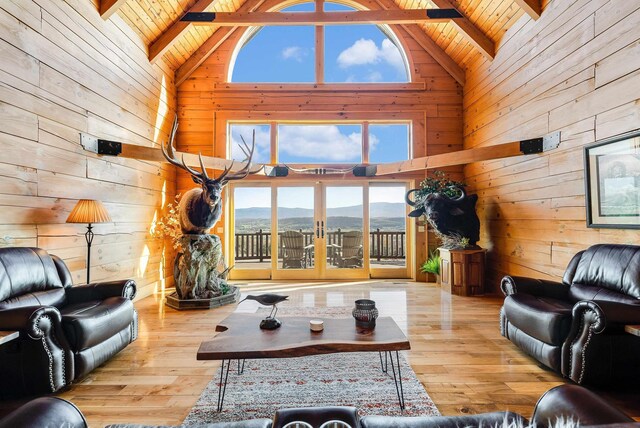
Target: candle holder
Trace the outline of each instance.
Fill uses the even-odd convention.
[[[376,319],[378,316],[378,311],[375,305],[375,301],[367,299],[360,299],[355,301],[355,307],[352,312],[352,314],[355,319],[357,328],[373,330],[376,325]]]

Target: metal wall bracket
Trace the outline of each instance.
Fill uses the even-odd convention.
[[[181,17],[180,21],[187,22],[211,22],[215,21],[216,13],[214,12],[188,12],[182,17]]]
[[[457,9],[452,8],[448,9],[426,9],[426,13],[428,18],[435,19],[444,19],[448,18],[452,19],[457,18],[462,18],[463,16]]]
[[[372,177],[376,175],[377,170],[377,166],[375,165],[357,165],[353,170],[353,175],[357,177]]]
[[[560,140],[561,135],[559,131],[540,138],[529,139],[520,141],[520,149],[523,154],[534,154],[546,152],[554,149],[559,147],[561,139]]]
[[[88,134],[81,133],[81,146],[86,150],[97,154],[104,155],[108,155],[117,156],[122,153],[122,143],[108,140],[99,139]]]

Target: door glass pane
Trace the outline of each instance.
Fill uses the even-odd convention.
[[[406,263],[406,209],[404,199],[406,186],[376,186],[372,185],[369,189],[370,225],[370,267],[375,268],[385,268],[404,267]]]
[[[326,187],[326,223],[325,228],[326,238],[327,269],[341,268],[363,268],[363,188],[359,186],[349,187]]]
[[[362,126],[358,124],[343,125],[331,124],[316,124],[294,125],[283,124],[278,126],[278,159],[279,163],[293,164],[298,163],[305,164],[348,163],[362,163]]]
[[[314,265],[314,240],[315,236],[314,223],[314,187],[279,187],[277,195],[278,250],[278,269],[312,269]]]
[[[271,265],[271,189],[267,187],[238,187],[234,189],[235,259],[234,265],[236,269],[269,269]]]

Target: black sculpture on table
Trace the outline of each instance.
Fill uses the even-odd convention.
[[[253,295],[248,295],[238,303],[241,303],[246,300],[253,300],[265,306],[272,306],[271,314],[261,321],[260,326],[261,329],[273,330],[279,328],[283,323],[274,317],[277,313],[277,304],[288,299],[288,296],[279,295],[276,294],[269,293],[255,296]]]

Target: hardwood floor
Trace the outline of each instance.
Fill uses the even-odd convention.
[[[465,414],[508,409],[529,416],[538,397],[550,387],[563,383],[563,379],[538,365],[499,334],[498,313],[502,297],[461,297],[448,295],[432,284],[405,282],[369,282],[352,283],[319,282],[307,283],[254,283],[242,286],[243,292],[279,292],[292,296],[282,306],[352,306],[355,299],[367,297],[376,301],[381,314],[393,316],[399,326],[408,333],[412,346],[408,354],[412,367],[441,412],[446,415]],[[140,315],[140,338],[110,361],[58,396],[72,401],[83,411],[92,426],[100,427],[109,423],[180,424],[216,371],[219,363],[210,361],[196,361],[195,356],[200,342],[213,336],[216,323],[235,310],[254,311],[258,304],[249,301],[214,310],[178,312],[164,306],[162,295],[154,295],[135,303]],[[613,397],[631,416],[640,417],[640,394],[626,394]]]

